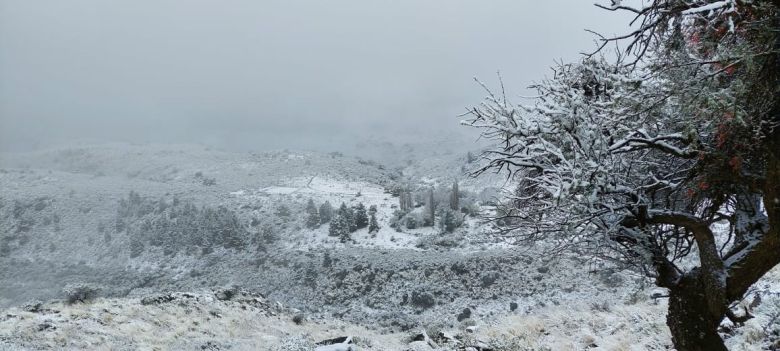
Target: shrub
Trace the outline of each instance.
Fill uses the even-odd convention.
[[[73,284],[67,284],[62,290],[66,301],[69,305],[77,302],[86,303],[98,297],[101,288],[95,285],[90,284],[86,283],[77,283]]]
[[[415,216],[412,214],[405,216],[405,224],[406,228],[411,229],[416,229],[417,227],[417,221],[416,216]]]
[[[305,320],[305,315],[304,317],[303,313],[298,313],[294,315],[292,319],[295,324],[298,325],[302,325]]]

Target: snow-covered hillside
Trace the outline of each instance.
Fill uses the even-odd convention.
[[[469,179],[462,173],[473,166],[466,155],[442,154],[392,170],[378,163],[336,154],[284,151],[253,154],[229,153],[191,146],[151,146],[99,145],[0,156],[0,308],[0,349],[210,349],[267,350],[312,349],[318,341],[353,335],[355,348],[369,350],[427,350],[436,345],[442,350],[488,349],[497,350],[666,350],[671,344],[665,321],[665,293],[643,278],[592,259],[562,253],[539,255],[536,247],[520,246],[490,234],[493,229],[481,218],[504,178]],[[775,271],[758,284],[743,305],[756,317],[740,327],[723,331],[735,350],[761,350],[778,341],[780,277]],[[345,239],[330,234],[330,222],[307,225],[306,208],[309,201],[317,205],[375,208],[379,229],[357,228]],[[450,233],[440,226],[444,212],[435,212],[436,226],[426,225],[431,199],[444,211],[455,180],[460,183],[458,226]],[[100,297],[93,302],[70,304],[60,301],[63,287],[76,282],[100,286]],[[211,290],[237,285],[243,291],[240,299],[219,299]],[[37,298],[45,302],[36,308],[22,305]],[[425,330],[431,340],[413,341]],[[409,194],[409,203],[403,204],[398,192]]]

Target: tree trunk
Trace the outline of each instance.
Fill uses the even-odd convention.
[[[676,287],[670,289],[669,304],[667,318],[667,324],[671,332],[674,345],[678,351],[728,351],[717,330],[725,314],[727,307],[723,307],[722,312],[715,315],[711,312],[707,302],[706,289],[699,279],[698,271],[694,271],[684,276]]]

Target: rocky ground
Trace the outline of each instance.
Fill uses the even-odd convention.
[[[160,293],[141,298],[105,299],[68,304],[62,301],[34,302],[5,311],[0,321],[0,346],[9,350],[89,349],[136,350],[446,350],[503,350],[600,348],[605,349],[662,349],[668,342],[662,333],[663,327],[654,318],[664,306],[639,305],[631,307],[624,306],[612,311],[593,310],[573,318],[570,314],[584,311],[549,307],[532,315],[521,313],[494,323],[465,324],[453,327],[419,325],[406,332],[382,332],[336,319],[315,317],[259,295],[237,290],[228,289],[195,293]]]

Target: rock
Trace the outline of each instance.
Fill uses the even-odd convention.
[[[351,342],[351,337],[336,337],[338,338],[327,339],[316,343],[316,345],[321,346],[326,345],[330,345],[348,342]]]
[[[423,341],[413,341],[407,345],[407,347],[406,351],[430,351],[434,350],[427,342]]]
[[[470,326],[466,328],[466,331],[470,333],[475,333],[475,332],[477,328],[476,326]]]
[[[313,351],[356,351],[357,349],[353,343],[352,337],[339,337],[335,338],[326,340],[316,343],[317,347]]]
[[[425,335],[420,333],[416,334],[414,334],[411,338],[412,341],[425,341]]]
[[[515,311],[518,307],[518,304],[515,302],[511,302],[510,305],[510,310],[511,312]]]
[[[34,313],[40,312],[42,309],[43,304],[42,302],[38,300],[34,300],[25,304],[22,308],[24,311]]]
[[[46,320],[42,323],[38,324],[37,328],[37,332],[38,331],[56,330],[57,329],[50,320]]]
[[[421,333],[415,334],[411,337],[412,343],[417,342],[421,342],[427,344],[430,348],[434,349],[438,349],[439,346],[437,345],[435,341],[428,336],[427,332],[423,329]]]
[[[444,331],[440,331],[437,336],[438,340],[445,343],[456,344],[460,344],[460,341],[454,336]]]
[[[140,301],[142,305],[154,305],[171,302],[171,301],[175,300],[175,296],[171,295],[173,294],[167,293],[169,294],[164,294],[149,296],[142,298],[141,301]]]
[[[478,340],[471,345],[471,346],[475,348],[479,351],[494,351],[495,349],[488,344],[482,341]]]
[[[222,349],[219,344],[213,341],[207,341],[206,343],[201,345],[200,348],[200,350],[216,351]]]

